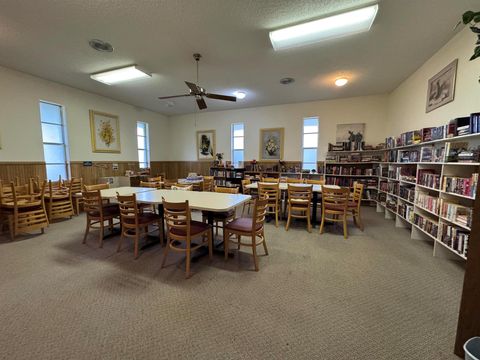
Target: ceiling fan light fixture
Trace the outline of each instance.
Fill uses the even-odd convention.
[[[246,93],[243,91],[236,91],[232,94],[238,99],[244,99],[246,97]]]
[[[269,33],[270,40],[275,51],[281,50],[289,48],[307,45],[327,40],[369,31],[375,19],[378,9],[378,4],[374,5],[308,22],[276,30]]]
[[[112,85],[123,82],[133,80],[151,77],[151,75],[139,69],[136,65],[131,65],[133,66],[129,66],[112,70],[96,73],[90,75],[91,79],[101,82],[108,85]]]
[[[348,79],[343,77],[339,78],[338,77],[335,81],[335,85],[338,87],[342,87],[348,83]]]

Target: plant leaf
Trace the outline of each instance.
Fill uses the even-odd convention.
[[[471,29],[471,31],[475,33],[480,34],[480,28],[478,28],[473,26],[469,28]]]
[[[480,57],[480,46],[477,46],[474,51],[474,53],[470,59],[470,61],[471,61],[479,57]]]
[[[466,11],[462,16],[462,20],[464,24],[467,24],[471,22],[475,16],[475,13],[472,11]]]
[[[476,13],[476,14],[473,19],[473,22],[478,23],[480,22],[480,13]]]

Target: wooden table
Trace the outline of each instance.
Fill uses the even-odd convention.
[[[336,185],[323,185],[313,184],[291,183],[292,184],[284,183],[279,183],[279,188],[284,194],[288,189],[288,185],[306,187],[312,186],[312,206],[311,223],[314,228],[317,223],[317,210],[319,195],[322,191],[322,186],[335,189],[340,189],[340,186]],[[246,185],[246,188],[256,190],[258,190],[258,182],[257,182]],[[268,183],[262,182],[262,184],[267,184],[271,185],[277,183]],[[286,202],[286,197],[285,200]],[[286,203],[285,206],[286,208]]]
[[[114,199],[117,197],[117,193],[122,196],[126,196],[143,192],[152,191],[157,190],[153,188],[143,187],[136,187],[126,186],[124,187],[120,187],[105,189],[100,190],[100,192],[102,199]],[[82,193],[76,193],[72,195],[75,196],[82,197]]]
[[[188,200],[190,208],[195,210],[206,211],[208,222],[212,227],[212,239],[214,239],[213,234],[213,226],[214,214],[218,212],[226,212],[235,208],[243,204],[251,199],[251,195],[218,193],[212,192],[202,192],[178,190],[171,190],[164,189],[137,193],[136,202],[149,204],[158,205],[159,213],[163,217],[163,199],[168,202],[184,202]],[[216,245],[217,246],[221,245],[222,242]]]

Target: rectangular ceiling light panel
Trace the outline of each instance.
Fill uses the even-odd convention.
[[[127,81],[143,78],[151,77],[151,75],[144,72],[138,69],[136,65],[126,67],[99,73],[94,74],[90,75],[92,79],[106,84],[111,85]]]
[[[272,45],[275,50],[279,50],[311,44],[326,40],[354,34],[369,31],[372,25],[378,10],[378,4],[371,6],[305,23],[273,31],[269,33],[270,38]]]

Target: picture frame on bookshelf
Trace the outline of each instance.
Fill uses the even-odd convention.
[[[454,100],[456,75],[458,59],[455,59],[438,73],[428,80],[428,84],[426,108],[426,113],[430,112]]]

